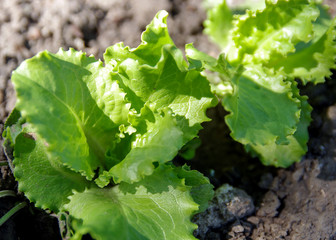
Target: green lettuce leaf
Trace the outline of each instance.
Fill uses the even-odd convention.
[[[331,21],[327,16],[322,19],[317,19],[319,20],[316,24],[314,38],[306,44],[297,44],[295,53],[294,53],[282,58],[276,59],[271,59],[267,65],[269,68],[273,68],[277,71],[282,71],[287,75],[293,78],[300,78],[305,85],[307,82],[322,83],[332,74],[331,69],[336,69],[335,59],[336,51],[336,42],[335,44],[336,36],[336,18]]]
[[[209,0],[204,2],[205,7],[207,10],[207,18],[204,22],[204,33],[210,37],[212,41],[218,44],[222,49],[226,49],[228,47],[232,44],[232,36],[230,32],[233,27],[233,23],[232,22],[233,18],[233,14],[230,9],[227,5],[225,0],[215,1]]]
[[[307,97],[298,97],[301,102],[301,107],[300,120],[297,126],[297,128],[294,134],[287,137],[289,143],[283,144],[270,143],[264,145],[252,144],[248,144],[245,146],[247,150],[255,153],[260,159],[264,165],[271,165],[277,167],[288,167],[295,162],[300,161],[302,156],[308,151],[307,144],[309,136],[308,131],[308,127],[311,121],[310,113],[312,108],[307,101]]]
[[[67,52],[60,50],[56,55],[45,51],[30,59],[23,62],[18,69],[13,72],[12,79],[17,95],[17,99],[16,108],[20,111],[22,115],[32,126],[39,135],[46,141],[48,153],[51,157],[56,159],[75,171],[79,172],[85,176],[90,180],[94,175],[94,170],[100,167],[104,167],[103,157],[105,153],[112,145],[115,140],[115,136],[118,131],[118,125],[111,120],[98,106],[89,89],[86,83],[100,79],[99,72],[103,67],[101,62],[96,61],[93,57],[86,57],[84,53],[71,50]],[[112,81],[110,78],[105,81]]]
[[[299,120],[300,114],[300,101],[292,95],[292,83],[284,80],[281,75],[276,76],[269,74],[261,67],[258,68],[256,67],[246,69],[240,74],[232,78],[233,88],[233,93],[225,95],[222,101],[223,106],[230,114],[225,117],[226,122],[232,132],[231,135],[234,139],[244,144],[250,143],[263,145],[272,142],[283,143],[287,142],[287,136],[292,135],[296,130],[296,126]]]
[[[262,10],[252,11],[247,11],[245,15],[237,16],[232,33],[234,44],[227,53],[230,64],[251,64],[266,63],[275,58],[281,56],[285,56],[290,53],[295,52],[295,46],[300,42],[309,42],[313,37],[313,23],[319,15],[319,9],[313,1],[305,0],[279,0],[276,2],[270,1],[266,1],[266,8]]]
[[[14,148],[14,170],[13,172],[16,179],[19,182],[18,189],[26,194],[25,195],[31,202],[35,202],[35,206],[58,212],[63,205],[69,201],[68,197],[72,195],[73,189],[79,192],[85,190],[85,187],[89,187],[91,183],[90,183],[83,177],[81,175],[70,170],[60,163],[46,154],[46,143],[34,133],[33,133],[31,128],[25,124],[19,134],[15,132],[17,128],[7,128],[7,132],[11,132]]]
[[[192,234],[196,227],[196,225],[190,222],[192,214],[199,208],[189,193],[192,187],[187,185],[194,178],[203,182],[208,180],[200,180],[204,176],[199,176],[192,172],[190,172],[186,169],[180,170],[182,177],[189,174],[185,180],[177,177],[176,172],[178,170],[171,167],[158,167],[153,174],[134,184],[121,183],[120,185],[111,188],[103,189],[88,189],[81,193],[76,193],[70,197],[70,202],[64,207],[74,219],[77,237],[89,233],[94,239],[173,239],[196,239]],[[213,195],[208,193],[207,198],[211,197]]]

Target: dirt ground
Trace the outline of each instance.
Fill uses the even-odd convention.
[[[210,222],[200,228],[203,232],[194,233],[201,239],[253,239],[258,240],[289,239],[325,239],[329,240],[336,239],[336,150],[336,84],[334,76],[324,84],[316,87],[310,85],[301,89],[302,93],[308,95],[314,110],[312,114],[313,120],[310,131],[309,151],[302,161],[285,170],[262,166],[257,159],[253,159],[244,153],[242,146],[230,139],[228,130],[224,123],[223,118],[226,112],[220,107],[209,110],[208,114],[214,121],[205,124],[200,134],[203,144],[197,151],[197,156],[189,163],[195,168],[206,174],[217,188],[226,183],[245,191],[255,207],[241,216],[236,215],[227,222],[219,212],[213,220],[209,213],[206,217]],[[140,35],[158,10],[165,9],[170,13],[168,21],[169,31],[176,45],[182,49],[186,43],[194,42],[195,46],[211,55],[218,55],[218,50],[202,33],[203,28],[202,23],[206,16],[200,0],[103,0],[2,0],[0,8],[0,129],[2,133],[4,121],[15,105],[15,95],[10,79],[11,72],[24,60],[45,49],[55,53],[61,46],[65,49],[70,47],[87,52],[101,59],[106,47],[121,41],[134,48],[140,43]],[[35,239],[61,239],[57,219],[35,208],[31,204],[16,215],[0,228],[0,240]],[[0,190],[17,190],[17,185],[8,166],[2,166],[0,174]],[[0,217],[18,202],[27,200],[19,192],[16,198],[10,197],[0,198]],[[220,209],[218,200],[206,213],[214,212],[213,209]],[[328,0],[332,13],[336,8],[336,1]],[[0,151],[0,163],[6,161],[3,153]]]

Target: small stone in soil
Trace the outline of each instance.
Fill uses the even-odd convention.
[[[194,233],[194,235],[201,239],[210,238],[206,234],[212,229],[218,229],[236,220],[244,218],[254,213],[255,207],[252,198],[244,191],[240,189],[231,186],[227,184],[224,184],[216,190],[215,195],[205,212],[196,215],[193,220],[199,227]],[[241,224],[237,225],[234,223],[232,228],[232,232],[244,232],[244,228]]]

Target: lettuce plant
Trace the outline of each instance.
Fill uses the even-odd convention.
[[[201,66],[208,70],[207,75],[211,82],[214,90],[221,99],[223,106],[230,113],[224,118],[231,131],[231,136],[237,141],[245,145],[246,149],[259,156],[264,164],[280,167],[286,167],[299,160],[307,150],[308,133],[307,129],[311,120],[310,116],[311,108],[307,101],[307,97],[300,95],[296,80],[301,81],[304,85],[308,83],[320,83],[332,75],[330,69],[335,69],[336,43],[335,19],[331,19],[327,12],[327,8],[315,0],[266,0],[265,6],[255,10],[248,10],[241,14],[233,14],[224,0],[215,1],[209,0],[205,2],[208,7],[208,18],[205,22],[205,32],[222,49],[222,54],[216,59],[197,50],[191,45],[187,46],[187,56]]]
[[[202,122],[210,120],[205,115],[206,109],[216,105],[215,92],[228,112],[225,120],[234,139],[244,144],[247,150],[259,155],[264,164],[285,167],[300,159],[307,149],[308,131],[311,109],[306,96],[300,95],[296,79],[300,79],[303,84],[323,82],[335,66],[335,19],[330,18],[325,7],[313,0],[267,0],[263,7],[233,14],[224,1],[208,1],[208,18],[205,23],[205,31],[223,50],[217,59],[195,49],[192,44],[186,46],[186,61],[169,36],[166,23],[167,13],[163,11],[159,12],[143,33],[141,43],[136,49],[126,47],[121,43],[108,47],[104,55],[104,62],[72,49],[54,54],[45,51],[25,61],[12,73],[12,79],[17,95],[17,105],[5,124],[4,145],[7,156],[14,161],[13,172],[19,183],[19,189],[37,206],[65,216],[69,225],[69,238],[80,239],[88,233],[95,239],[195,239],[192,233],[197,226],[189,220],[194,214],[204,210],[213,194],[212,187],[207,178],[186,166],[176,167],[170,162],[188,142],[195,141]],[[187,149],[185,156],[192,155]]]
[[[104,63],[73,49],[66,51],[61,49],[55,54],[45,51],[23,62],[12,74],[12,79],[17,95],[16,107],[6,122],[4,135],[5,141],[4,145],[8,156],[13,152],[14,174],[19,183],[19,188],[36,206],[61,214],[68,214],[71,239],[80,239],[84,234],[89,234],[96,239],[195,239],[192,233],[197,226],[190,221],[193,214],[204,210],[213,193],[212,186],[200,172],[190,170],[187,166],[176,167],[170,162],[183,146],[196,137],[202,122],[208,120],[205,114],[206,109],[216,104],[207,79],[200,73],[202,69],[197,66],[185,61],[181,52],[174,44],[169,36],[166,24],[167,12],[160,11],[142,34],[142,43],[136,48],[125,47],[121,42],[110,47],[104,53]]]

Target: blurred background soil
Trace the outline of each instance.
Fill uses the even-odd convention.
[[[241,145],[232,141],[223,120],[226,113],[220,106],[209,110],[208,115],[214,120],[204,124],[204,128],[200,133],[202,144],[193,160],[189,162],[192,167],[199,170],[209,177],[216,189],[225,183],[244,190],[253,200],[255,208],[246,215],[238,216],[227,222],[219,221],[219,225],[202,226],[203,231],[196,236],[201,239],[328,239],[336,239],[336,159],[336,85],[334,76],[323,85],[302,87],[302,94],[307,94],[314,108],[313,119],[310,131],[309,151],[302,161],[285,170],[262,166],[257,159],[252,158],[245,154]],[[218,49],[202,34],[203,28],[202,23],[206,17],[201,0],[85,0],[0,0],[0,127],[1,133],[6,118],[15,105],[15,93],[10,80],[11,72],[24,60],[44,50],[56,53],[60,47],[67,49],[71,47],[101,58],[107,47],[121,41],[132,47],[136,47],[140,42],[140,34],[159,10],[164,9],[169,12],[168,27],[172,38],[178,47],[182,49],[186,43],[194,42],[195,46],[213,56],[219,55]],[[34,208],[32,203],[13,217],[0,228],[0,240],[25,239],[61,239],[56,218]],[[1,166],[0,179],[0,190],[13,190],[17,192],[17,185],[8,166]],[[0,217],[18,202],[28,200],[19,192],[16,198],[10,197],[0,198]],[[335,13],[336,1],[328,0],[331,9],[331,13]],[[7,162],[1,148],[0,153],[0,163]],[[220,213],[213,218],[224,218]],[[180,158],[176,162],[184,162]],[[208,215],[213,222],[212,215]]]

